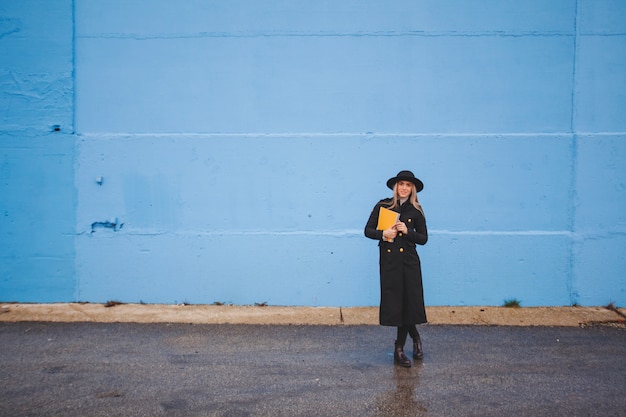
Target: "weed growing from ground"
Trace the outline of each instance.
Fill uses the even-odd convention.
[[[518,308],[521,306],[521,302],[519,300],[515,299],[507,299],[509,300],[505,300],[503,306],[509,308]]]

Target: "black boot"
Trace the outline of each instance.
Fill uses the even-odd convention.
[[[421,339],[419,335],[419,333],[413,340],[413,358],[417,360],[422,360],[423,358],[423,353]]]
[[[396,343],[395,345],[394,358],[394,363],[403,367],[407,368],[411,367],[411,362],[405,355],[403,350],[403,346]]]

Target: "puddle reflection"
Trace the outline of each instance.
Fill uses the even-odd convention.
[[[427,416],[427,410],[424,404],[417,399],[415,392],[420,384],[420,374],[422,366],[422,362],[416,362],[412,368],[402,368],[394,365],[391,376],[395,385],[395,389],[382,393],[377,408],[379,416],[384,416],[388,417],[397,416],[419,416],[417,417]]]

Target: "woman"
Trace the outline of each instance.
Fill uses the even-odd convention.
[[[417,193],[423,189],[423,183],[410,171],[403,170],[387,181],[387,186],[393,190],[393,198],[384,199],[378,202],[372,211],[365,228],[365,236],[379,241],[379,257],[381,297],[379,315],[380,325],[397,327],[397,337],[395,342],[394,363],[406,367],[411,367],[411,362],[404,353],[404,346],[409,333],[413,340],[413,358],[420,361],[423,357],[421,341],[415,324],[427,323],[424,303],[420,260],[416,250],[416,244],[424,245],[428,238],[424,213],[417,199]],[[385,230],[378,230],[378,220],[381,207],[397,212],[399,216],[397,222]]]

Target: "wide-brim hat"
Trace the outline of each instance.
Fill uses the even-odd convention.
[[[414,184],[416,188],[416,192],[422,191],[424,186],[421,180],[415,177],[413,173],[407,170],[403,170],[398,173],[396,177],[390,178],[387,182],[387,186],[391,189],[393,189],[394,185],[399,181],[403,180],[408,181]]]

